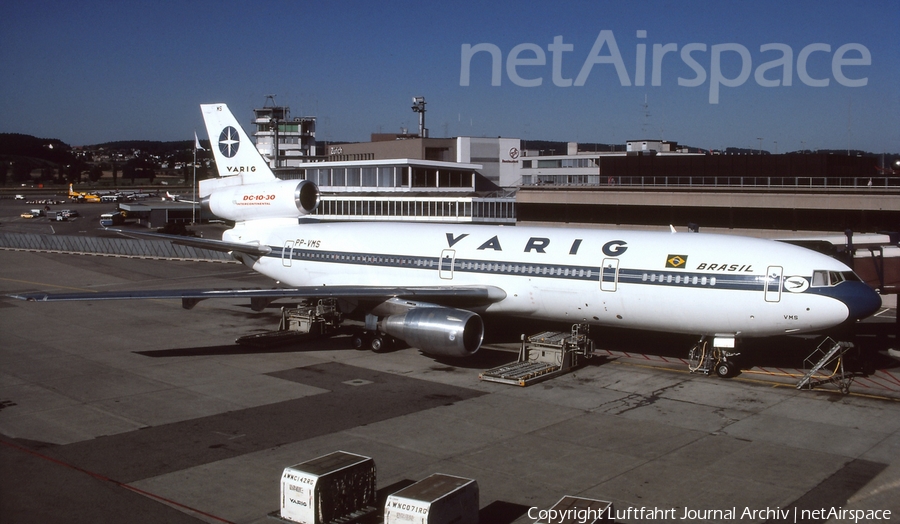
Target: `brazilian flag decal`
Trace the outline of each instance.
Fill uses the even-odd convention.
[[[668,268],[685,268],[687,260],[687,255],[668,255],[665,267]]]

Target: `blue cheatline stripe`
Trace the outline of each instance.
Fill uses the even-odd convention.
[[[762,292],[766,281],[763,275],[728,273],[706,273],[665,270],[661,271],[621,268],[618,271],[618,283],[623,284],[752,291]],[[511,275],[593,282],[599,282],[602,270],[605,282],[614,282],[614,270],[593,266],[553,264],[532,264],[519,262],[456,258],[452,263],[452,272],[457,273],[500,275]],[[442,270],[451,271],[451,260],[434,257],[353,252],[346,252],[300,249],[286,249],[282,247],[271,246],[273,251],[267,257],[283,259],[288,252],[292,260],[335,264],[358,265],[433,271]]]
[[[615,270],[596,266],[549,264],[531,264],[519,262],[456,258],[452,261],[448,258],[387,254],[296,249],[286,250],[282,247],[271,246],[273,251],[267,257],[281,259],[288,251],[292,260],[432,271],[451,271],[458,273],[517,276],[590,282],[600,282],[602,273],[604,282],[615,282]],[[782,290],[781,297],[792,294],[782,289],[784,280],[783,276],[770,281],[765,275],[738,273],[709,273],[666,270],[655,271],[639,269],[619,268],[617,284],[642,285],[715,290],[732,290],[762,293],[768,287],[771,292]],[[847,303],[846,293],[850,293],[850,286],[809,287],[804,293],[829,297]]]

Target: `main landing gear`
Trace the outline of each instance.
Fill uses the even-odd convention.
[[[396,346],[398,340],[378,330],[378,317],[368,313],[365,318],[365,325],[364,329],[354,331],[351,341],[352,348],[359,350],[370,350],[376,353],[384,352]]]
[[[736,341],[733,336],[717,336],[710,339],[704,335],[689,352],[689,369],[691,373],[699,373],[708,374],[713,373],[722,378],[731,378],[740,374],[740,368],[734,358],[741,354],[735,351]]]
[[[353,348],[359,350],[370,350],[376,353],[379,353],[387,351],[396,344],[396,340],[388,335],[376,331],[372,332],[368,331],[361,331],[357,333],[354,333],[351,342]]]

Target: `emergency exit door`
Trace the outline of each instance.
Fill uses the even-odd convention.
[[[601,291],[614,292],[617,290],[617,286],[619,269],[619,260],[615,258],[607,258],[603,260],[601,271]]]
[[[767,269],[764,286],[766,291],[764,293],[766,302],[779,302],[781,297],[783,266],[769,266]]]
[[[449,249],[444,249],[439,260],[439,275],[441,279],[452,280],[453,276],[453,268],[455,260],[455,250]]]
[[[293,250],[295,243],[293,240],[286,240],[282,252],[282,262],[284,267],[291,267],[292,263],[293,254]]]

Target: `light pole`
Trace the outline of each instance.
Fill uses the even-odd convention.
[[[424,97],[413,97],[413,101],[412,110],[417,113],[419,113],[419,134],[420,138],[427,138],[427,131],[425,128],[425,107],[426,103]]]
[[[197,225],[196,208],[197,201],[196,194],[197,183],[196,178],[197,154],[197,149],[204,150],[200,144],[195,130],[195,143],[193,153],[193,172],[192,195],[192,224]]]

